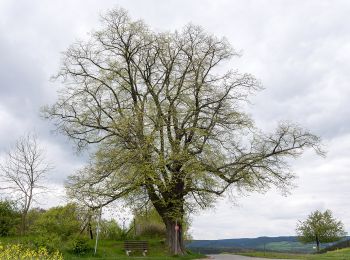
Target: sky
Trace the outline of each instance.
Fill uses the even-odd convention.
[[[46,0],[0,0],[0,160],[16,140],[27,132],[36,132],[48,158],[55,166],[48,176],[46,182],[50,192],[38,199],[37,206],[48,207],[64,203],[65,199],[63,185],[66,178],[86,163],[87,156],[77,153],[72,142],[65,137],[54,132],[54,126],[40,117],[39,108],[56,100],[60,82],[54,82],[49,78],[58,71],[62,52],[76,40],[87,38],[90,31],[100,26],[100,15],[113,8],[122,7],[128,10],[133,19],[142,19],[156,31],[174,31],[189,23],[200,25],[209,32],[221,37],[226,37],[232,46],[243,55],[230,61],[230,67],[253,74],[265,88],[252,97],[248,110],[259,127],[266,131],[271,130],[282,120],[296,122],[321,137],[328,154],[324,159],[309,151],[292,163],[293,171],[298,177],[288,197],[273,189],[264,194],[255,193],[220,199],[214,208],[199,212],[192,216],[191,234],[196,239],[216,239],[267,236],[294,235],[297,220],[305,219],[311,211],[330,209],[344,224],[350,234],[350,111],[348,107],[350,96],[350,29],[349,25],[350,1],[332,0],[217,0],[213,1],[205,0],[124,0],[73,0],[50,1]]]

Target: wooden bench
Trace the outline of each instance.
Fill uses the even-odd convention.
[[[146,255],[148,251],[148,242],[146,241],[124,241],[124,248],[126,252],[126,253],[129,257],[131,253],[135,251],[141,251],[143,256],[147,256]]]

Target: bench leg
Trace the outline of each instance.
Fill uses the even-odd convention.
[[[126,250],[126,255],[129,256],[130,256],[131,250]]]
[[[143,252],[143,256],[146,256],[147,252],[147,250],[144,250]]]

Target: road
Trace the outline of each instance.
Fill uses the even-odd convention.
[[[222,254],[218,255],[209,255],[210,259],[221,260],[266,260],[266,258],[262,258],[250,257],[235,255],[225,254]],[[273,259],[276,260],[284,260],[282,259]]]

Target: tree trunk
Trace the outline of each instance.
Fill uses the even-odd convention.
[[[21,232],[20,232],[22,236],[25,234],[25,222],[26,220],[24,214],[22,214],[21,219]]]
[[[320,248],[320,242],[318,237],[316,234],[316,241],[317,251],[319,254]]]
[[[88,226],[90,238],[92,241],[94,237],[93,238],[93,233],[91,223],[89,220]]]
[[[21,221],[21,234],[22,236],[26,234],[27,224],[27,216],[28,212],[27,211],[23,211],[25,212],[22,212]]]
[[[184,192],[184,181],[185,180],[181,179],[180,170],[181,166],[177,166],[173,174],[175,176],[171,184],[171,189],[163,195],[163,201],[161,202],[160,198],[156,193],[153,186],[151,185],[148,186],[148,193],[154,206],[158,213],[161,217],[166,227],[166,244],[168,248],[170,253],[174,255],[185,255],[186,253],[184,243],[183,230],[182,226],[185,213],[184,206],[184,198],[186,194]]]
[[[176,255],[185,255],[186,253],[184,245],[183,232],[181,221],[177,222],[176,220],[171,219],[167,219],[163,222],[165,222],[166,228],[166,243],[168,247],[171,254]],[[178,229],[175,227],[178,226]]]

